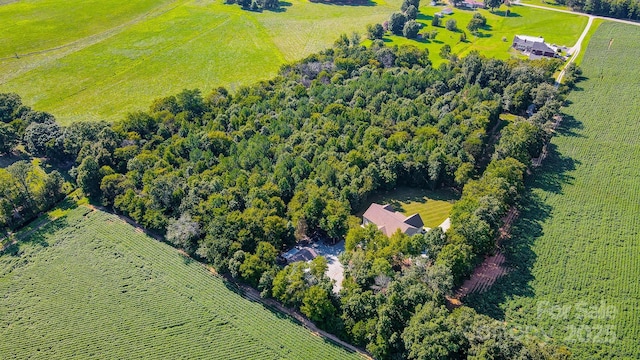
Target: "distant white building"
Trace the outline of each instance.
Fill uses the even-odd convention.
[[[445,15],[449,15],[453,14],[453,10],[452,9],[447,7],[447,8],[442,9],[441,11],[434,14],[434,16],[441,17],[442,17]]]

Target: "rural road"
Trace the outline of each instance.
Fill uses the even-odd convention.
[[[571,56],[569,60],[565,65],[559,74],[556,80],[556,88],[560,85],[564,76],[566,72],[567,67],[572,63],[573,63],[581,51],[582,43],[584,39],[589,31],[592,25],[594,18],[593,16],[589,15],[588,23],[582,33],[575,45],[570,49],[571,53]]]
[[[559,12],[578,15],[581,16],[587,16],[589,19],[587,25],[576,43],[570,50],[572,55],[559,74],[556,80],[556,87],[558,87],[562,81],[568,66],[573,63],[581,51],[583,41],[592,26],[594,19],[601,19],[626,24],[637,26],[640,26],[640,22],[636,22],[627,20],[613,18],[594,15],[578,12],[530,4],[523,3],[519,0],[515,0],[514,5],[523,6]]]

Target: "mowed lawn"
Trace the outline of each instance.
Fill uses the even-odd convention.
[[[147,0],[134,2],[97,0],[33,0],[0,4],[0,92],[18,92],[31,107],[53,113],[65,124],[75,121],[98,120],[117,120],[130,111],[147,109],[153,99],[176,93],[186,88],[200,88],[205,95],[220,85],[235,90],[242,86],[273,77],[281,65],[331,46],[341,33],[363,32],[367,24],[381,22],[400,6],[401,0],[379,0],[359,6],[314,3],[304,0],[283,1],[282,12],[267,11],[260,13],[241,10],[238,5],[227,5],[220,1],[192,0]]]
[[[604,22],[593,35],[581,65],[587,79],[577,84],[579,88],[570,94],[565,119],[552,143],[550,158],[529,184],[530,194],[524,204],[521,219],[515,226],[511,242],[505,244],[512,271],[487,293],[475,297],[472,303],[482,310],[503,318],[511,325],[522,325],[525,330],[551,336],[571,349],[576,359],[604,358],[611,359],[640,359],[640,186],[640,66],[638,68],[640,28],[628,25]]]
[[[281,314],[265,309],[262,305],[249,301],[227,288],[221,279],[213,275],[201,264],[184,257],[176,249],[152,239],[113,215],[81,206],[43,228],[0,257],[0,345],[0,359],[44,358],[49,359],[334,359],[350,359],[359,357],[327,342]]]
[[[357,215],[360,216],[364,213],[371,203],[390,204],[398,211],[408,216],[417,213],[420,215],[424,223],[425,227],[432,228],[439,226],[443,221],[447,219],[454,202],[458,198],[457,195],[445,190],[433,191],[423,189],[402,187],[390,192],[377,194],[369,198],[366,204]]]
[[[441,27],[432,27],[431,22],[434,14],[442,10],[446,6],[421,6],[418,21],[426,26],[419,32],[423,33],[438,30],[435,40],[422,39],[418,40],[412,40],[397,36],[389,36],[384,39],[388,44],[412,44],[429,50],[431,61],[436,65],[446,61],[439,56],[440,49],[447,43],[451,48],[452,53],[463,56],[475,50],[488,57],[503,59],[520,56],[509,50],[515,35],[543,36],[546,42],[569,47],[573,46],[584,29],[588,21],[588,17],[520,6],[510,6],[510,16],[505,17],[506,6],[502,6],[493,13],[487,10],[476,10],[487,18],[487,26],[479,32],[478,36],[472,35],[466,27],[473,15],[474,11],[453,8],[454,14],[443,16]],[[459,31],[450,31],[445,28],[445,22],[450,19],[456,20]],[[467,38],[466,42],[460,42],[460,35],[463,30],[466,34]]]

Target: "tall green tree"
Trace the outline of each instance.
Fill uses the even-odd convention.
[[[402,13],[397,12],[392,14],[388,22],[388,28],[393,34],[398,35],[402,35],[402,32],[404,28],[404,26],[407,21],[407,20],[406,16]]]
[[[449,359],[455,356],[459,349],[458,343],[456,340],[455,329],[451,329],[450,325],[447,318],[449,313],[445,307],[432,302],[428,302],[417,306],[415,314],[402,334],[407,350],[407,358],[414,360],[428,360]]]
[[[484,0],[484,3],[485,7],[489,8],[492,12],[502,4],[502,0]]]
[[[327,290],[320,286],[315,285],[308,288],[304,295],[300,309],[302,313],[306,315],[310,319],[318,324],[322,327],[328,326],[328,321],[334,317],[336,310],[330,299],[330,295]]]
[[[77,177],[76,181],[87,197],[97,199],[100,194],[100,187],[101,181],[100,168],[96,160],[91,155],[83,159],[77,170]]]

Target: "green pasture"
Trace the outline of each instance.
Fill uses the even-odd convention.
[[[593,35],[581,65],[585,78],[569,96],[564,119],[551,143],[549,157],[527,183],[529,191],[522,203],[522,214],[514,226],[511,241],[504,244],[511,271],[488,292],[471,297],[468,301],[477,308],[501,319],[527,333],[550,336],[571,349],[575,359],[636,359],[640,358],[640,231],[640,114],[640,93],[638,89],[640,48],[637,41],[640,37],[640,28],[604,21]]]
[[[418,21],[424,25],[420,33],[430,32],[435,29],[439,32],[435,39],[426,39],[412,40],[397,36],[386,36],[385,41],[389,44],[412,44],[429,50],[431,60],[435,66],[446,61],[439,56],[440,49],[447,43],[451,48],[452,53],[463,56],[474,50],[485,56],[506,59],[519,56],[510,50],[514,36],[518,34],[544,37],[546,42],[572,47],[578,39],[588,21],[587,17],[521,6],[511,6],[509,17],[505,13],[507,7],[503,6],[493,12],[481,9],[477,11],[487,18],[487,26],[478,32],[477,37],[468,31],[466,27],[475,11],[453,8],[454,14],[442,17],[442,26],[432,27],[431,21],[435,13],[440,11],[446,6],[421,6]],[[445,24],[448,19],[456,19],[459,31],[450,31],[445,28]],[[463,30],[468,38],[465,42],[460,42],[460,35]]]
[[[115,2],[92,0],[87,6],[86,1],[34,0],[0,5],[0,30],[3,34],[0,45],[0,92],[18,92],[29,106],[55,114],[62,123],[99,119],[116,120],[129,111],[146,109],[153,99],[176,93],[185,88],[199,88],[206,94],[219,85],[232,89],[274,76],[281,65],[330,46],[341,33],[363,32],[367,24],[381,22],[400,6],[401,0],[381,0],[339,5],[301,0],[284,1],[281,12],[265,11],[260,13],[241,10],[238,5],[226,5],[221,1],[189,0],[126,2],[119,0]]]
[[[84,38],[97,35],[127,23],[136,21],[146,13],[171,2],[170,0],[141,0],[137,1],[117,0],[109,1],[97,0],[75,1],[41,0],[27,0],[25,1],[10,1],[6,5],[0,0],[0,59],[22,55],[67,45]]]
[[[565,5],[559,4],[553,0],[519,0],[523,3],[546,7],[559,9],[566,10],[570,10],[570,8],[569,7]]]
[[[347,359],[360,357],[331,344],[295,323],[289,318],[242,297],[199,263],[187,258],[170,246],[152,239],[121,220],[117,216],[80,206],[38,230],[0,254],[0,337],[0,359],[179,359]]]
[[[371,196],[366,203],[359,214],[360,217],[371,203],[390,204],[398,211],[408,216],[417,213],[421,216],[425,227],[434,228],[440,225],[448,217],[454,201],[458,199],[458,196],[446,190],[432,191],[424,189],[402,187],[390,192],[381,193]]]

